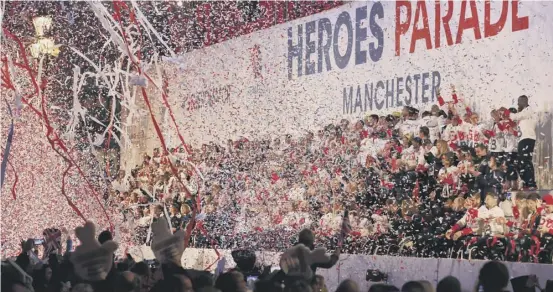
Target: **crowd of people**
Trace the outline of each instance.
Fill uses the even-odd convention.
[[[151,262],[142,261],[136,262],[129,253],[123,258],[116,258],[114,252],[118,247],[109,231],[103,231],[96,239],[94,223],[88,222],[74,231],[81,244],[72,250],[72,236],[65,230],[67,242],[65,252],[61,245],[61,237],[56,237],[57,248],[51,249],[44,253],[41,260],[33,238],[21,243],[21,253],[15,258],[2,262],[1,277],[1,290],[8,292],[16,291],[53,292],[111,292],[155,292],[159,291],[198,292],[245,292],[249,291],[284,292],[302,292],[329,291],[324,277],[316,273],[318,269],[329,269],[336,265],[340,257],[340,247],[329,255],[324,248],[315,248],[315,236],[311,230],[305,229],[300,232],[297,242],[281,254],[278,267],[259,266],[254,252],[250,250],[236,250],[231,253],[236,267],[225,270],[224,265],[219,265],[214,273],[203,270],[186,269],[182,267],[180,259],[184,250],[182,238],[184,232],[171,233],[166,221],[163,217],[155,227],[152,247],[157,258]],[[510,279],[507,267],[499,261],[490,261],[482,266],[478,278],[474,280],[475,291],[492,292],[501,292],[511,286],[514,292],[534,290],[534,287],[542,288],[536,276],[523,276]],[[387,284],[387,277],[379,271],[380,275],[368,272],[366,281],[373,282],[368,292],[460,292],[462,287],[458,279],[452,276],[447,276],[437,283],[436,287],[428,281],[409,281],[400,288]],[[335,292],[360,292],[359,284],[347,278],[338,285]],[[544,291],[553,291],[553,281],[548,281]]]
[[[228,140],[226,145],[206,144],[198,150],[186,145],[172,149],[155,149],[152,156],[144,154],[144,161],[129,173],[121,172],[112,185],[111,200],[119,205],[136,230],[134,244],[148,244],[151,223],[161,217],[169,218],[174,231],[184,228],[190,220],[194,211],[201,213],[201,228],[195,228],[190,244],[199,247],[236,248],[240,247],[282,251],[293,239],[298,230],[308,227],[316,230],[318,240],[329,248],[335,246],[345,210],[352,228],[344,244],[348,253],[393,254],[429,257],[469,257],[550,263],[553,246],[553,197],[531,193],[537,188],[532,159],[536,137],[536,119],[525,95],[518,98],[518,108],[500,108],[491,110],[489,114],[480,116],[465,105],[453,90],[453,97],[447,101],[440,95],[437,103],[426,112],[407,106],[402,111],[383,116],[369,115],[364,119],[353,122],[345,120],[295,138],[289,135],[271,140]]]

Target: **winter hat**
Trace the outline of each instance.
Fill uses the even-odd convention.
[[[548,194],[544,196],[543,197],[543,201],[544,205],[553,205],[553,195],[549,194]]]

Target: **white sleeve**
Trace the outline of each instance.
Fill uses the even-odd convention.
[[[426,126],[430,128],[434,127],[438,127],[439,125],[438,121],[436,119],[432,118],[431,118],[426,121]]]
[[[435,156],[433,157],[437,157],[438,153],[438,150],[436,146],[433,146],[430,150],[430,152]]]
[[[462,228],[466,227],[467,220],[468,214],[468,209],[467,211],[460,220],[455,223],[458,225]]]
[[[526,108],[520,112],[514,114],[510,114],[510,119],[513,120],[519,120],[517,121],[533,118],[534,114],[529,108]]]
[[[423,165],[426,164],[426,161],[424,156],[425,152],[421,149],[418,154],[418,158],[417,162],[419,165]]]
[[[450,139],[450,132],[452,127],[451,125],[447,125],[444,130],[442,135],[442,139],[445,141],[449,141]]]
[[[455,174],[452,173],[458,171],[458,168],[456,167],[452,167],[452,172],[451,170],[453,180],[456,184],[459,180],[459,175]]]

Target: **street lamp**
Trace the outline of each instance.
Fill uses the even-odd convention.
[[[38,16],[33,18],[33,24],[35,28],[36,36],[40,38],[45,37],[47,33],[49,33],[51,29],[52,24],[52,20],[51,16],[47,15],[48,16]]]
[[[48,36],[52,26],[52,17],[48,15],[42,15],[33,18],[33,23],[35,30],[36,42],[31,45],[30,48],[31,55],[36,59],[40,58],[41,55],[50,55],[54,57],[57,57],[59,53],[59,45],[55,44],[53,39]]]

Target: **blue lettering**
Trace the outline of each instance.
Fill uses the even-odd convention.
[[[386,80],[386,91],[385,95],[386,101],[386,108],[394,107],[393,106],[394,102],[394,81],[393,79],[391,80]],[[388,104],[388,100],[390,100],[390,104]],[[391,81],[391,87],[389,83],[389,82]]]
[[[431,101],[434,102],[436,97],[436,92],[439,87],[440,87],[441,79],[440,73],[437,71],[433,71],[432,74],[432,96]]]
[[[384,30],[376,21],[384,18],[384,10],[381,2],[376,2],[371,5],[370,13],[367,6],[356,8],[353,21],[351,15],[346,11],[342,11],[338,16],[334,25],[329,18],[323,18],[297,25],[297,27],[288,27],[288,51],[287,62],[288,78],[298,77],[330,71],[334,65],[340,69],[344,69],[349,65],[352,53],[354,53],[355,65],[364,64],[368,61],[368,54],[373,62],[379,61],[383,55],[384,39]],[[346,47],[340,51],[340,32],[342,28],[347,34],[347,43],[343,42]],[[313,61],[310,56],[317,52],[317,71]],[[366,42],[370,35],[372,39],[366,48]],[[335,64],[330,64],[332,58]]]
[[[406,90],[408,93],[408,99],[407,96],[404,98],[405,102],[406,107],[407,106],[411,105],[412,97],[412,90],[411,88],[412,84],[412,80],[411,76],[407,76],[406,79],[405,84],[406,82]]]
[[[328,18],[323,18],[318,21],[318,45],[317,49],[318,61],[318,73],[321,73],[323,69],[323,58],[326,65],[326,71],[331,71],[331,65],[329,52],[332,44],[331,38],[332,36],[332,24]],[[323,45],[324,36],[324,32],[326,32],[326,43]]]
[[[344,11],[339,15],[334,29],[333,42],[333,50],[335,62],[337,67],[343,70],[347,65],[350,59],[352,51],[353,31],[351,22],[351,18],[348,12]],[[344,55],[340,55],[339,44],[339,35],[340,29],[343,24],[346,28],[348,38],[346,51]]]
[[[313,34],[316,30],[316,23],[315,21],[311,21],[306,24],[306,58],[305,56],[306,64],[306,73],[304,74],[308,75],[315,74],[315,64],[311,59],[311,55],[315,53],[316,51],[316,44],[314,40],[310,40]]]
[[[297,73],[298,77],[302,76],[302,64],[303,32],[303,27],[300,23],[298,26],[298,44],[293,46],[293,31],[292,27],[288,28],[288,56],[287,60],[288,74],[288,78],[292,80],[292,73],[293,61],[294,57],[298,57],[298,62]]]
[[[441,83],[441,76],[439,71],[431,71],[429,72],[423,72],[402,77],[398,77],[386,80],[380,80],[376,82],[368,82],[364,84],[364,96],[362,96],[363,84],[357,85],[354,100],[354,86],[351,86],[343,88],[343,114],[372,111],[374,107],[376,110],[389,109],[418,104],[419,99],[418,94],[420,85],[421,99],[421,104],[428,104],[430,100],[427,92],[431,90],[431,95],[434,96]]]
[[[355,35],[355,64],[357,65],[366,63],[367,60],[366,51],[361,49],[361,43],[367,39],[367,28],[361,26],[361,22],[367,18],[367,7],[363,6],[356,9],[356,25],[355,30],[356,28]]]
[[[369,83],[365,84],[365,106],[364,110],[366,113],[367,109],[368,106],[371,111],[372,111],[373,107],[373,103],[372,105],[373,100],[372,95],[373,97],[373,85],[371,82],[370,87],[370,91],[369,88]]]
[[[358,106],[361,113],[362,110],[363,111],[362,105],[361,94],[361,87],[359,84],[357,88],[356,99],[355,104],[353,112],[356,113],[357,111]]]
[[[378,42],[378,46],[375,46],[374,42],[371,42],[369,46],[369,51],[370,57],[373,62],[378,62],[381,58],[383,53],[384,43],[384,33],[382,28],[376,22],[376,15],[381,20],[384,16],[384,10],[382,5],[380,2],[376,2],[373,6],[371,10],[369,19],[370,23],[370,28],[371,32]]]
[[[376,90],[373,92],[374,96],[373,98],[375,102],[375,107],[376,105],[377,110],[381,110],[383,108],[384,104],[384,100],[383,100],[380,102],[378,102],[378,95],[377,97],[378,89],[380,88],[384,89],[384,85],[383,81],[378,81],[376,86]]]
[[[353,87],[350,87],[349,90],[349,97],[347,93],[347,88],[344,88],[343,91],[343,112],[344,114],[348,114],[351,113],[352,102],[353,96]]]
[[[426,97],[426,92],[427,92],[429,88],[429,84],[427,84],[428,79],[429,77],[429,73],[426,72],[422,74],[422,90],[421,97],[422,103],[426,104],[429,100],[427,96]]]
[[[396,105],[399,107],[403,105],[401,99],[400,101],[400,96],[403,92],[403,77],[398,77],[396,83]]]
[[[418,92],[419,82],[418,82],[420,78],[420,74],[415,74],[413,77],[415,81],[415,103],[418,104]]]

